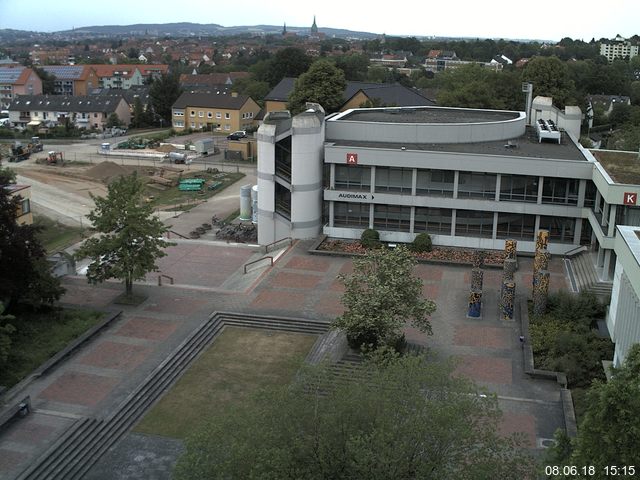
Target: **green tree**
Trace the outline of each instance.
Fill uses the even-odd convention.
[[[613,370],[612,376],[607,382],[596,380],[587,393],[586,403],[588,406],[578,429],[578,434],[568,448],[565,444],[561,450],[553,452],[556,457],[564,457],[564,465],[593,465],[596,469],[596,475],[588,478],[601,479],[611,478],[605,475],[604,467],[614,465],[634,465],[638,469],[637,461],[640,448],[640,387],[640,344],[636,344],[628,351],[624,364],[619,368]]]
[[[16,218],[16,213],[22,200],[19,195],[9,196],[9,189],[15,182],[15,173],[5,168],[0,168],[0,300],[9,311],[17,303],[22,302],[37,307],[43,304],[51,304],[58,299],[64,291],[57,278],[52,276],[46,257],[46,251],[37,238],[40,228],[32,225],[18,225]]]
[[[13,316],[4,314],[5,308],[2,302],[0,300],[0,367],[4,366],[10,352],[12,341],[11,336],[16,330],[14,326],[10,322],[16,319]]]
[[[182,93],[179,81],[179,75],[175,74],[167,74],[155,79],[151,85],[149,93],[151,104],[155,113],[164,120],[166,125],[170,125],[172,113],[172,106]]]
[[[342,301],[346,311],[333,322],[332,327],[344,330],[351,345],[355,347],[371,344],[374,348],[383,345],[395,346],[402,335],[402,329],[408,321],[419,330],[428,334],[432,333],[429,317],[436,309],[435,303],[422,297],[422,280],[414,275],[413,271],[416,261],[406,248],[401,246],[394,249],[383,249],[369,250],[363,258],[354,259],[354,271],[352,275],[339,277],[346,286]]]
[[[285,77],[298,77],[308,70],[313,60],[302,50],[296,47],[287,47],[278,51],[270,62],[268,73],[266,81],[273,87]]]
[[[343,94],[346,87],[346,83],[343,72],[327,60],[321,60],[314,63],[307,72],[301,75],[295,82],[295,86],[289,97],[288,108],[295,114],[299,113],[305,109],[305,102],[315,102],[320,104],[329,113],[337,111],[344,101]]]
[[[134,100],[132,117],[131,126],[134,128],[140,128],[145,126],[145,110],[140,97],[136,96]]]
[[[125,294],[131,297],[133,281],[143,279],[148,272],[157,271],[156,260],[166,255],[163,249],[172,244],[161,238],[168,228],[153,214],[153,207],[143,199],[144,183],[135,175],[123,176],[109,185],[106,197],[93,197],[96,207],[88,216],[99,235],[89,238],[76,253],[76,258],[89,258],[93,260],[88,268],[87,276],[90,283],[96,284],[112,278],[119,279],[125,282]]]
[[[366,80],[370,63],[369,58],[366,54],[355,54],[343,55],[336,58],[335,62],[337,68],[341,69],[344,73],[346,80],[353,81],[362,81]]]
[[[51,95],[55,93],[55,86],[56,76],[53,74],[46,71],[42,68],[36,67],[32,67],[41,80],[42,82],[42,93],[46,95]]]
[[[106,128],[119,127],[121,124],[120,117],[114,112],[108,116],[106,123]]]
[[[204,479],[330,479],[341,480],[364,479],[380,480],[395,479],[487,479],[520,480],[529,476],[533,470],[532,459],[521,450],[518,437],[503,438],[497,430],[501,413],[495,396],[482,394],[470,381],[452,375],[453,367],[413,355],[380,362],[368,362],[359,370],[352,372],[348,381],[332,383],[330,369],[325,366],[302,369],[292,384],[264,391],[205,422],[187,441],[186,452],[177,464],[174,474],[177,480]]]
[[[531,59],[524,68],[522,75],[522,80],[533,83],[534,89],[534,96],[544,96],[553,97],[554,104],[561,108],[567,105],[576,104],[575,93],[575,86],[570,77],[567,65],[556,56],[544,57],[537,56]]]

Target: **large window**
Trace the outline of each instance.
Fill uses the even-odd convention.
[[[540,216],[540,223],[539,228],[549,230],[549,237],[550,241],[555,241],[561,243],[573,243],[574,234],[574,230],[576,219],[568,217]]]
[[[578,205],[578,191],[579,181],[578,179],[556,178],[544,177],[543,188],[542,203],[553,204]]]
[[[334,226],[356,227],[361,228],[368,228],[369,224],[369,217],[370,205],[364,203],[334,202]]]
[[[592,180],[587,180],[586,185],[584,207],[594,207],[596,198],[597,188]]]
[[[391,205],[374,205],[374,229],[381,230],[387,230],[409,232],[410,228],[410,217],[411,209],[410,207]]]
[[[275,174],[291,183],[291,136],[288,136],[277,142],[275,146]]]
[[[464,210],[456,210],[456,219],[455,236],[484,237],[491,238],[493,231],[493,212]]]
[[[339,190],[353,190],[370,191],[371,179],[371,167],[364,166],[335,165],[335,188]]]
[[[279,214],[289,220],[290,220],[291,216],[291,192],[285,187],[279,184],[280,183],[275,183],[275,212]]]
[[[412,182],[412,169],[407,168],[387,167],[377,167],[375,173],[375,192],[396,192],[406,194],[411,194]]]
[[[454,186],[454,179],[455,175],[454,171],[448,170],[432,170],[418,169],[417,172],[416,195],[425,195],[451,197],[453,196]]]
[[[498,213],[497,234],[497,239],[512,239],[532,241],[534,240],[535,221],[535,215],[527,215],[515,213]]]
[[[502,175],[501,180],[500,201],[512,201],[537,202],[539,177],[535,176],[509,175]]]
[[[479,172],[463,172],[459,172],[458,191],[458,197],[463,198],[467,197],[472,198],[481,198],[495,200],[496,184],[496,174],[492,174]]]
[[[422,232],[426,232],[430,234],[436,234],[451,235],[451,228],[452,210],[444,208],[437,208],[415,207],[414,228],[414,232],[418,233]]]

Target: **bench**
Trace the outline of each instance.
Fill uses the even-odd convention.
[[[0,429],[15,417],[17,416],[21,417],[25,417],[31,410],[31,403],[30,396],[28,396],[23,399],[15,404],[4,407],[0,412]]]

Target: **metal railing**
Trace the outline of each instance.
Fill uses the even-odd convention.
[[[292,245],[293,241],[292,237],[285,237],[268,244],[264,246],[264,254],[268,253],[270,247],[274,246],[280,243],[280,242],[287,241],[289,242],[289,245]]]
[[[270,260],[270,266],[273,266],[274,260],[272,256],[266,256],[261,258],[254,261],[246,263],[243,268],[243,273],[246,274],[247,272],[247,267],[253,264],[255,264],[263,260]]]
[[[171,239],[170,234],[172,234],[176,235],[181,238],[185,239],[189,239],[190,238],[172,230],[169,230],[165,233],[167,233],[167,239]]]
[[[169,284],[172,285],[174,284],[174,279],[173,277],[166,275],[162,274],[158,276],[158,286],[162,286],[162,279],[163,277],[169,280]]]

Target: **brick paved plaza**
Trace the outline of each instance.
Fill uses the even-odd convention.
[[[117,405],[196,328],[206,321],[214,310],[298,317],[330,321],[342,312],[341,295],[344,289],[336,276],[353,271],[352,261],[346,257],[315,256],[306,252],[312,242],[299,242],[284,253],[272,267],[260,267],[259,272],[243,275],[242,268],[250,259],[263,256],[260,252],[245,248],[182,241],[167,250],[168,256],[160,261],[161,273],[173,277],[177,286],[156,286],[157,274],[150,275],[147,283],[136,284],[134,291],[149,298],[139,306],[118,306],[111,303],[124,289],[115,281],[92,287],[81,277],[65,278],[67,293],[63,299],[64,303],[81,306],[114,307],[124,310],[120,318],[49,374],[33,381],[24,391],[32,397],[34,412],[0,433],[0,480],[10,479],[57,438],[75,419],[90,416],[102,417]],[[466,317],[471,267],[423,264],[416,266],[416,273],[424,282],[423,295],[436,301],[437,309],[432,318],[434,336],[428,337],[409,326],[404,330],[408,341],[427,346],[443,357],[455,357],[458,374],[467,376],[497,395],[505,413],[501,426],[503,433],[522,432],[529,447],[536,447],[541,439],[551,438],[555,429],[563,426],[559,389],[554,382],[533,380],[524,374],[518,322],[499,321],[497,304],[501,271],[486,269],[484,279],[482,319],[471,319]],[[522,299],[530,294],[532,259],[522,258],[516,276],[517,292]],[[552,290],[567,289],[561,262],[553,258],[550,269]]]

